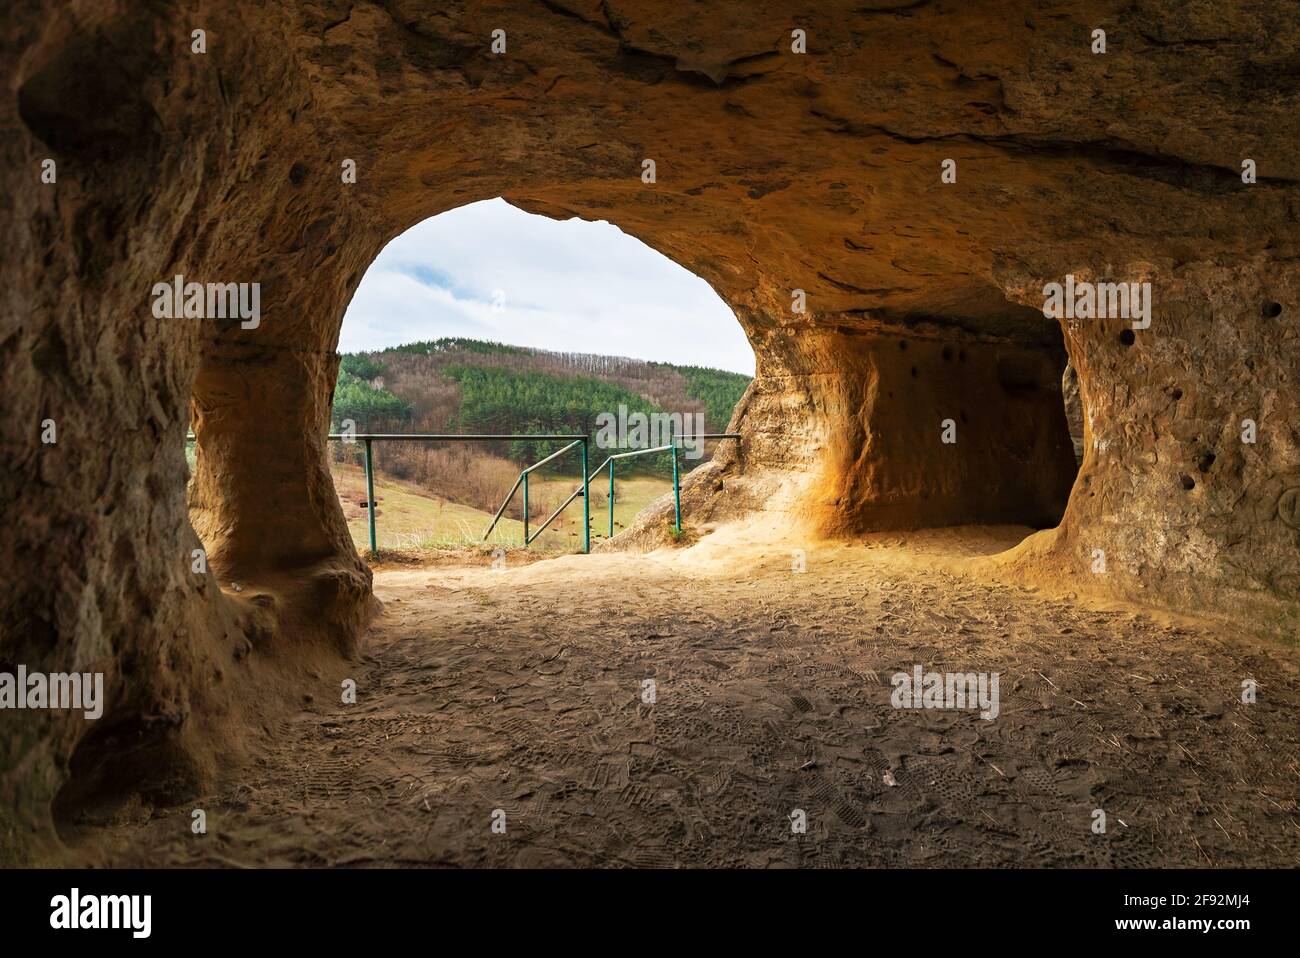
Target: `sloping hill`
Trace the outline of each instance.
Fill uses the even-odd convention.
[[[353,419],[358,429],[432,432],[595,433],[599,413],[617,413],[622,405],[630,412],[704,414],[706,431],[725,431],[734,407],[750,381],[748,376],[704,367],[684,366],[593,354],[551,352],[476,340],[450,338],[409,344],[371,353],[344,355],[334,401],[334,424]],[[488,451],[519,462],[550,451],[532,444],[501,444]]]
[[[635,413],[703,414],[706,432],[723,432],[750,379],[746,376],[710,368],[676,365],[594,354],[553,352],[469,339],[447,338],[343,356],[334,397],[333,428],[351,419],[358,431],[443,433],[596,434],[599,414]],[[379,473],[412,483],[440,497],[481,510],[494,511],[523,464],[539,460],[561,444],[517,441],[463,444],[380,443],[374,449]],[[630,461],[619,473],[665,478],[671,470],[666,455]],[[548,475],[577,475],[579,458],[568,455],[547,468]],[[359,448],[338,445],[334,453],[339,464],[359,462]],[[531,511],[550,505],[550,496],[534,495]]]

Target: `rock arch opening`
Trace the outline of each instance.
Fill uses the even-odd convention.
[[[522,495],[517,495],[495,523],[492,517],[523,469],[559,450],[565,443],[525,438],[532,434],[587,435],[591,471],[616,456],[663,446],[672,434],[681,447],[679,470],[683,475],[710,458],[716,443],[702,437],[725,431],[753,373],[753,353],[736,318],[706,282],[608,222],[544,217],[521,210],[498,198],[460,206],[415,225],[390,242],[368,268],[344,315],[339,348],[343,355],[331,418],[334,432],[517,435],[519,439],[476,442],[379,441],[371,445],[376,478],[376,541],[381,551],[475,546],[489,525],[488,547],[513,548],[522,545]],[[581,459],[575,451],[530,477],[529,510],[534,552],[572,551],[583,547],[581,500],[556,513],[580,482]],[[672,462],[665,453],[619,459],[612,517],[604,471],[591,489],[591,541],[598,543],[626,528],[646,505],[671,490]],[[334,443],[333,472],[357,547],[368,549],[367,489],[360,444]]]
[[[1277,90],[1272,48],[1250,38],[1295,38],[1285,9],[1235,2],[1223,17],[1242,39],[1208,41],[1195,18],[1162,4],[1158,35],[1133,31],[1103,59],[1082,44],[1083,14],[991,11],[988,4],[822,5],[807,15],[808,55],[790,51],[788,22],[755,4],[606,4],[586,15],[552,3],[510,9],[510,55],[490,53],[482,3],[452,14],[405,4],[234,3],[207,11],[207,51],[190,51],[191,13],[149,5],[37,5],[4,22],[0,111],[12,254],[0,260],[0,286],[13,306],[0,321],[2,500],[23,505],[7,526],[0,660],[104,673],[110,705],[100,726],[48,710],[5,722],[0,800],[0,851],[49,833],[51,801],[68,780],[83,788],[93,769],[129,768],[179,796],[239,757],[234,728],[265,730],[313,683],[332,684],[355,658],[374,605],[371,572],[356,553],[329,474],[326,436],[343,312],[366,267],[396,233],[439,212],[493,196],[553,218],[607,219],[707,281],[733,311],[754,347],[757,373],[732,422],[746,440],[691,475],[686,507],[704,522],[746,511],[778,512],[834,538],[885,527],[996,521],[1048,525],[1003,559],[1005,575],[1068,580],[1084,591],[1241,620],[1270,635],[1294,631],[1300,607],[1297,277],[1295,97]],[[1150,281],[1155,303],[1146,329],[1116,317],[1044,324],[1044,285],[1088,270],[1102,280]],[[261,284],[261,322],[162,316],[150,309],[149,289],[180,274],[200,282]],[[1059,380],[1067,352],[1080,394],[1084,460],[1075,480]],[[1142,112],[1116,111],[1115,76],[1144,91]],[[188,421],[198,437],[195,473],[186,502],[183,436]],[[1216,58],[1223,43],[1237,47],[1248,66],[1224,80]],[[204,543],[209,573],[191,572],[191,550]],[[58,443],[40,441],[44,421],[58,422]],[[1261,176],[1241,178],[1244,151]]]

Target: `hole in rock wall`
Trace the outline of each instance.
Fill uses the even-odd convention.
[[[589,469],[594,471],[611,455],[679,442],[681,474],[706,462],[717,447],[701,435],[724,432],[753,372],[753,352],[733,313],[703,280],[605,221],[558,220],[525,212],[499,199],[469,204],[423,221],[391,242],[365,272],[340,328],[341,366],[332,409],[333,430],[396,434],[589,435]],[[565,441],[520,439],[479,442],[373,442],[376,541],[380,549],[428,548],[477,543],[522,469],[562,449]],[[671,490],[672,460],[664,453],[618,461],[611,525],[607,471],[592,479],[590,502],[593,543],[626,529],[641,510]],[[356,546],[369,548],[369,515],[363,443],[336,442],[331,449],[333,477]],[[531,534],[567,500],[581,482],[579,452],[573,450],[529,476],[528,517]],[[572,501],[534,544],[541,552],[581,547],[582,501]],[[517,493],[487,541],[507,549],[523,542],[523,492]]]

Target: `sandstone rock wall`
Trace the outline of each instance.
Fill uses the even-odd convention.
[[[218,771],[239,735],[353,653],[370,605],[368,573],[353,551],[326,472],[323,439],[341,315],[364,270],[386,241],[431,214],[493,195],[545,215],[609,219],[706,279],[735,310],[758,354],[758,377],[735,424],[747,438],[691,486],[733,485],[744,503],[789,507],[832,535],[891,525],[986,521],[1053,522],[1069,485],[1059,386],[1066,351],[1077,372],[1087,425],[1086,458],[1060,527],[1028,542],[1018,560],[1076,574],[1091,587],[1197,609],[1229,606],[1254,625],[1289,629],[1297,603],[1295,389],[1298,21],[1290,4],[1134,2],[823,3],[793,14],[785,3],[550,0],[544,3],[237,2],[176,7],[119,0],[15,1],[0,24],[0,113],[6,255],[0,261],[0,498],[7,504],[0,564],[0,661],[37,668],[103,670],[110,686],[110,711],[97,725],[57,712],[6,714],[0,737],[0,852],[12,859],[50,844],[52,801],[63,788],[67,806],[107,775],[173,797]],[[1154,320],[1129,346],[1111,320],[1054,329],[1041,313],[1042,286],[1069,273],[1154,283]],[[262,322],[158,319],[150,310],[151,285],[179,274],[201,282],[260,282]],[[198,471],[188,504],[182,439],[191,420],[198,436]],[[1254,445],[1232,440],[1252,412],[1260,427]],[[957,420],[958,443],[941,445],[939,419]],[[1109,574],[1087,572],[1092,549],[1106,551]],[[191,570],[200,541],[211,560],[206,574]],[[1258,182],[1242,183],[1242,159],[1258,163]],[[791,52],[794,28],[806,30],[808,53]],[[1107,30],[1107,53],[1090,50],[1095,28]],[[506,31],[507,52],[491,53],[492,31]],[[47,419],[57,422],[58,443],[40,442]],[[57,183],[42,183],[43,161],[56,161]],[[193,52],[193,30],[206,30],[206,53]]]

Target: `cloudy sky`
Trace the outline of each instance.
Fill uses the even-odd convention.
[[[339,350],[352,352],[447,336],[463,336],[555,350],[590,352],[716,367],[753,375],[753,354],[734,315],[704,281],[607,222],[558,221],[526,213],[496,199],[463,206],[423,222],[393,240],[369,267],[344,317]]]

